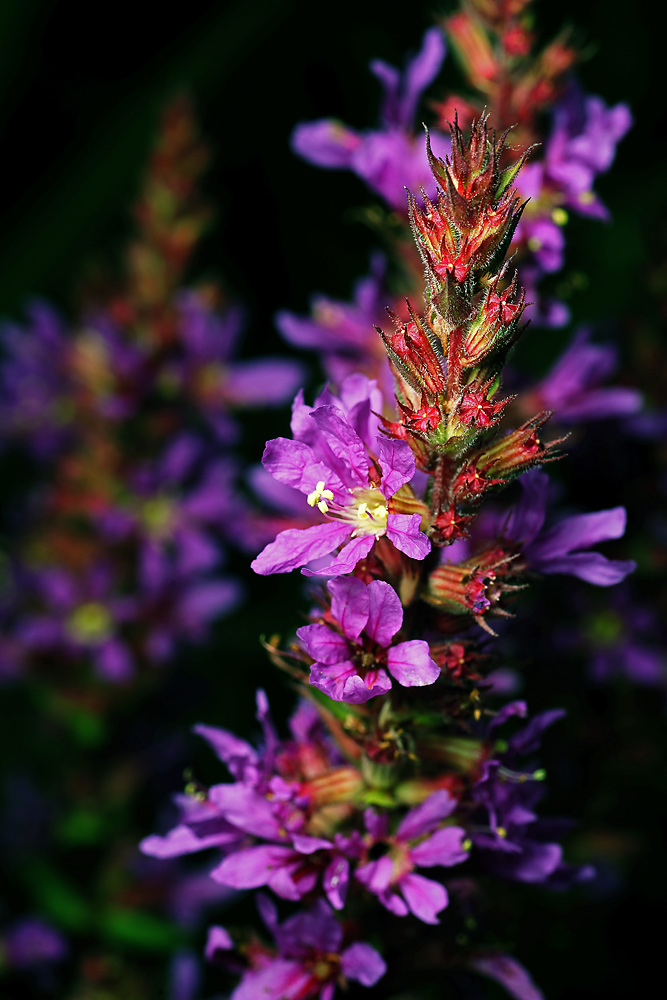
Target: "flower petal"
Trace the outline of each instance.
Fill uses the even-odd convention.
[[[433,830],[441,820],[449,816],[457,806],[457,801],[447,790],[443,789],[435,792],[422,803],[409,811],[400,824],[397,831],[397,837],[401,840],[409,840],[420,836]]]
[[[416,469],[414,456],[407,441],[382,438],[380,442],[378,453],[379,462],[383,473],[380,487],[381,491],[386,498],[393,496],[402,486],[408,483],[413,479]]]
[[[416,874],[410,873],[402,878],[400,882],[400,890],[411,912],[422,921],[428,924],[438,924],[439,922],[436,915],[448,905],[448,895],[444,887],[440,883]]]
[[[375,542],[375,535],[363,535],[353,539],[343,547],[337,557],[326,565],[315,570],[307,569],[301,570],[304,576],[341,576],[353,572],[358,562],[369,554]],[[349,535],[349,526],[347,526],[345,535]]]
[[[507,955],[489,955],[474,958],[470,960],[470,967],[476,971],[500,983],[515,1000],[544,1000],[544,995],[535,985],[525,968],[513,958]]]
[[[319,480],[327,480],[331,474],[331,470],[316,458],[311,447],[303,442],[282,437],[269,440],[266,444],[262,458],[262,464],[272,477],[284,484],[306,493],[310,492]]]
[[[327,587],[332,596],[331,609],[333,615],[340,625],[349,640],[358,641],[363,630],[367,624],[369,612],[369,595],[366,585],[360,580],[354,577],[338,577],[328,582]],[[324,659],[318,655],[316,659]]]
[[[257,888],[267,884],[276,868],[280,868],[294,861],[295,853],[292,848],[275,845],[259,845],[234,852],[226,858],[210,872],[210,877],[221,884],[237,889]]]
[[[345,418],[340,409],[334,406],[319,406],[311,415],[336,460],[331,467],[346,486],[368,485],[369,458],[363,442]]]
[[[311,657],[325,665],[334,665],[347,660],[350,655],[349,645],[345,638],[326,624],[319,623],[297,628],[297,635]]]
[[[403,608],[399,597],[390,584],[379,580],[373,580],[367,587],[369,599],[369,611],[366,632],[369,637],[380,646],[385,647],[389,646],[394,635],[400,630],[403,620]]]
[[[251,568],[260,575],[287,572],[300,567],[311,560],[317,559],[331,552],[350,535],[350,526],[337,522],[328,522],[303,529],[288,529],[279,533],[275,540],[267,545],[251,564]]]
[[[355,942],[341,953],[341,972],[349,979],[355,980],[368,987],[372,986],[385,974],[387,967],[383,959],[373,947],[364,942]]]
[[[412,848],[410,854],[412,860],[418,867],[445,866],[452,866],[467,860],[468,854],[461,846],[462,842],[466,835],[466,831],[458,827],[446,827],[436,831],[433,835]]]
[[[425,558],[431,550],[431,541],[420,531],[421,521],[421,516],[417,513],[411,515],[403,514],[388,514],[386,534],[395,547],[411,558],[420,560]]]
[[[389,649],[387,655],[387,666],[390,673],[402,686],[423,686],[432,684],[440,677],[440,668],[430,656],[429,644],[423,640],[411,640],[399,644]]]

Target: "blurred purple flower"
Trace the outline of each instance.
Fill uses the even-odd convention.
[[[598,420],[635,414],[641,409],[643,402],[641,393],[632,388],[612,386],[605,387],[600,385],[613,374],[617,367],[617,350],[610,344],[591,344],[589,328],[579,328],[569,346],[546,376],[531,392],[531,406],[534,395],[537,408],[554,410],[556,420],[562,423],[573,423],[588,420]]]
[[[345,377],[359,371],[379,380],[382,389],[388,396],[394,393],[394,383],[383,346],[374,326],[386,323],[387,293],[384,282],[386,262],[382,255],[377,254],[372,258],[370,274],[356,284],[352,303],[341,302],[322,296],[315,296],[311,302],[311,316],[303,318],[286,311],[276,314],[276,323],[285,340],[296,346],[319,351],[325,370],[335,384],[340,384]]]
[[[45,303],[37,301],[27,306],[28,326],[24,328],[13,324],[3,324],[0,328],[0,339],[3,355],[0,371],[0,449],[12,442],[20,442],[41,459],[52,458],[63,446],[70,436],[71,405],[67,402],[73,388],[68,367],[68,359],[71,348],[63,323],[54,310]]]
[[[358,132],[330,118],[296,126],[292,136],[292,148],[296,153],[317,166],[333,169],[349,169],[363,179],[371,189],[379,193],[391,207],[403,213],[407,212],[406,186],[417,196],[422,186],[430,197],[435,196],[435,185],[427,158],[424,137],[413,133],[416,108],[422,93],[438,74],[445,56],[445,44],[442,32],[434,26],[425,33],[420,51],[408,64],[403,74],[393,67],[379,60],[371,62],[371,70],[380,81],[385,93],[381,113],[382,129]],[[450,150],[449,139],[436,132],[431,132],[431,142],[437,155],[442,156]]]
[[[38,917],[25,917],[3,932],[3,942],[6,961],[10,967],[26,969],[46,963],[57,962],[65,958],[68,951],[68,944],[62,935],[53,925]]]
[[[545,473],[534,469],[520,479],[523,490],[520,502],[513,508],[504,530],[505,537],[521,544],[523,559],[530,570],[545,574],[565,574],[574,576],[598,586],[614,586],[635,570],[636,564],[629,560],[611,560],[600,553],[592,551],[581,551],[600,542],[623,537],[626,525],[626,513],[623,507],[567,517],[545,531],[542,530],[545,519],[549,481]]]
[[[244,974],[241,982],[231,995],[230,1000],[256,1000],[260,997],[272,1000],[333,1000],[339,981],[353,980],[365,986],[372,986],[385,974],[386,966],[378,952],[367,943],[356,941],[343,948],[343,929],[325,902],[319,899],[310,910],[297,913],[278,925],[275,907],[265,899],[260,903],[262,915],[276,942],[277,954],[261,947],[255,947],[250,953],[251,967]],[[224,928],[214,926],[210,932],[206,951],[208,958],[229,950],[232,942]]]
[[[443,884],[415,873],[416,867],[454,866],[468,859],[468,853],[462,846],[466,834],[464,829],[456,826],[442,826],[442,822],[456,809],[458,802],[446,790],[434,792],[429,798],[405,814],[394,835],[389,835],[388,814],[367,810],[365,817],[367,830],[373,841],[373,848],[384,848],[382,856],[357,868],[354,876],[389,910],[397,916],[405,916],[410,912],[425,923],[438,924],[437,914],[448,905],[448,896]]]

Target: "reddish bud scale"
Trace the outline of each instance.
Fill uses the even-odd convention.
[[[486,476],[501,476],[505,478],[517,475],[538,464],[554,460],[559,457],[557,447],[565,438],[561,438],[544,445],[538,435],[539,429],[547,422],[551,415],[551,411],[544,411],[478,454],[474,460]]]
[[[480,654],[475,652],[470,646],[462,642],[445,643],[442,647],[432,647],[432,655],[435,661],[449,679],[479,681],[482,677],[474,668],[475,664],[484,659]]]
[[[458,539],[464,538],[468,536],[467,524],[475,518],[471,515],[462,515],[457,512],[456,505],[452,504],[449,509],[441,513],[433,520],[429,534],[433,541],[438,545],[450,544]]]
[[[424,323],[414,312],[408,303],[412,320],[405,325],[394,314],[390,314],[396,328],[395,334],[387,335],[377,328],[387,349],[390,358],[394,363],[399,373],[411,387],[421,395],[426,393],[434,399],[445,392],[446,382],[442,362],[435,349],[433,335],[429,336]]]
[[[459,423],[465,427],[484,428],[492,426],[498,422],[503,411],[507,405],[514,397],[510,397],[494,402],[488,398],[488,394],[495,380],[492,379],[479,387],[471,386],[464,392],[457,407],[456,415]]]
[[[430,574],[425,592],[422,596],[425,601],[452,614],[460,614],[471,613],[479,622],[483,619],[483,615],[499,602],[504,588],[502,579],[510,574],[510,565],[514,558],[497,545],[476,555],[474,559],[460,564],[445,563],[439,566]]]
[[[460,367],[465,368],[478,365],[492,353],[502,348],[508,348],[517,338],[521,331],[518,325],[524,306],[525,293],[522,289],[519,302],[510,301],[516,294],[516,274],[507,289],[499,294],[497,290],[499,281],[504,276],[503,268],[488,289],[478,309],[476,316],[467,326],[462,346]]]
[[[475,464],[468,464],[454,480],[452,488],[455,496],[472,500],[478,500],[491,487],[502,484],[506,481],[500,478],[496,479],[490,477],[486,474],[486,470],[482,471]]]

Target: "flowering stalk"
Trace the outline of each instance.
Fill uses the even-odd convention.
[[[556,459],[561,441],[541,439],[550,412],[539,412],[512,430],[503,423],[510,397],[500,395],[506,353],[523,331],[524,296],[505,259],[523,208],[513,184],[527,155],[503,167],[504,136],[498,139],[482,116],[466,138],[455,119],[451,132],[451,156],[441,159],[426,145],[434,195],[409,196],[410,223],[426,274],[425,308],[394,319],[394,332],[379,331],[395,378],[396,411],[389,417],[376,382],[356,373],[343,378],[337,394],[327,388],[310,408],[299,393],[293,405],[292,437],[268,441],[263,466],[279,483],[299,493],[312,523],[283,530],[257,557],[252,566],[260,575],[300,570],[314,581],[310,619],[284,651],[271,642],[270,655],[291,677],[302,697],[286,741],[274,730],[263,691],[257,697],[264,744],[257,749],[224,730],[197,726],[233,779],[180,797],[181,821],[167,835],[146,838],[142,850],[161,858],[214,847],[223,855],[210,877],[231,889],[267,889],[280,899],[305,906],[282,923],[267,896],[259,896],[260,915],[276,942],[235,941],[223,926],[210,929],[207,956],[243,974],[232,998],[330,998],[351,979],[371,987],[384,976],[392,992],[429,986],[452,968],[495,978],[515,997],[532,1000],[542,995],[521,966],[497,948],[467,910],[470,882],[476,873],[560,887],[591,877],[591,869],[569,866],[547,823],[535,813],[546,775],[534,760],[542,733],[564,713],[550,710],[517,727],[528,711],[522,701],[498,706],[486,677],[498,660],[489,644],[490,616],[510,616],[510,603],[536,572],[570,573],[603,586],[620,581],[634,564],[611,561],[586,547],[623,533],[623,508],[570,518],[543,532],[546,475],[532,469]],[[484,505],[508,482],[526,473],[522,499],[503,516]],[[407,956],[401,917],[436,926],[447,907],[454,914],[436,938],[420,929]],[[458,934],[466,914],[478,933]]]
[[[236,540],[226,529],[232,519],[246,516],[236,485],[237,461],[231,450],[240,432],[232,411],[248,405],[281,403],[292,394],[301,377],[301,366],[286,359],[232,360],[242,320],[239,308],[224,302],[220,291],[211,285],[183,288],[185,271],[210,214],[198,197],[197,184],[208,158],[187,100],[178,100],[168,107],[135,211],[137,233],[128,250],[124,278],[105,291],[88,288],[88,304],[71,332],[46,305],[33,306],[28,330],[5,329],[0,379],[3,389],[1,446],[24,451],[43,461],[42,482],[27,504],[31,519],[26,525],[14,514],[16,529],[9,548],[10,587],[2,607],[4,634],[0,674],[60,669],[85,679],[89,663],[104,681],[127,682],[140,667],[171,660],[181,643],[203,640],[215,618],[229,612],[240,600],[240,584],[222,571],[225,549]]]

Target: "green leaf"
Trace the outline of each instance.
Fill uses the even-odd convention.
[[[184,943],[184,936],[181,930],[166,920],[153,914],[134,909],[114,908],[103,913],[100,921],[102,934],[113,944],[145,950],[170,951]]]

